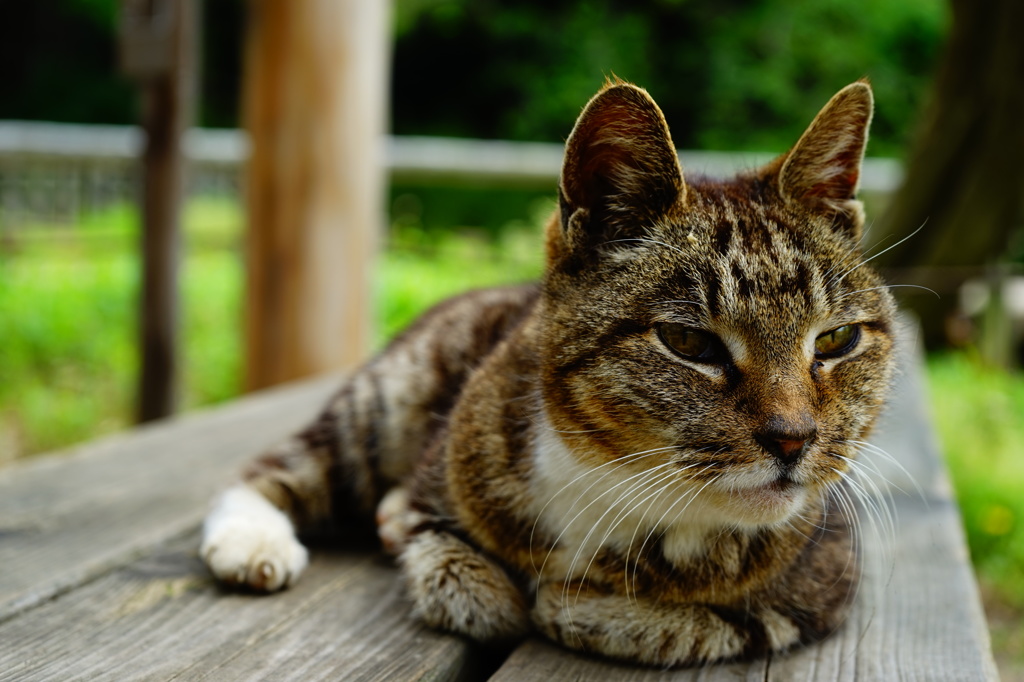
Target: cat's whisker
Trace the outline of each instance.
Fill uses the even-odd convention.
[[[625,589],[627,598],[629,598],[630,592],[630,582],[628,578],[628,560],[638,533],[646,520],[648,514],[657,500],[656,496],[650,503],[635,526],[625,553],[627,569],[627,578],[625,582]],[[633,600],[637,600],[636,584],[637,574],[639,567],[639,563],[641,559],[642,550],[638,553],[634,561],[633,581]],[[659,498],[668,488],[666,485],[658,494]],[[699,465],[689,465],[681,470],[689,469]],[[701,449],[696,452],[701,452]]]
[[[898,512],[892,492],[892,488],[887,487],[883,491],[867,467],[861,465],[850,470],[855,473],[857,479],[863,482],[859,484],[865,488],[870,487],[873,501],[880,513],[884,513],[885,520],[888,525],[887,529],[891,538],[895,538],[897,533],[898,519]]]
[[[892,493],[892,487],[899,488],[885,477],[874,463],[869,461],[869,464],[837,454],[840,459],[846,462],[849,467],[849,472],[844,477],[867,511],[880,524],[884,527],[888,538],[894,539],[897,533],[898,513]],[[875,479],[875,475],[887,485],[884,491]]]
[[[656,491],[640,502],[650,501],[646,509],[636,524],[625,553],[626,563],[628,566],[628,560],[638,531],[643,525],[647,515],[657,500],[670,486],[666,484]],[[678,475],[679,473],[700,465],[698,464],[693,464],[675,469],[671,472],[672,476]],[[629,587],[629,582],[627,578],[625,586],[626,596],[628,600],[630,594]],[[640,556],[638,555],[634,563],[635,570],[637,569]],[[705,448],[694,451],[694,454],[708,450]],[[672,477],[667,477],[661,480],[670,480]],[[636,598],[636,592],[634,588],[634,601]]]
[[[928,506],[928,500],[924,491],[916,479],[903,465],[898,459],[880,447],[870,442],[850,439],[845,442],[855,445],[858,450],[866,450],[882,458],[893,465],[912,483],[919,498]],[[899,490],[905,494],[910,494],[898,485],[887,478],[886,482]],[[866,461],[871,461],[869,457]]]
[[[850,540],[853,547],[860,546],[863,535],[861,520],[856,509],[856,505],[850,496],[848,491],[841,486],[835,486],[829,489],[829,494],[835,501],[840,510],[840,514],[846,519],[847,526],[850,530]],[[839,582],[852,568],[859,573],[862,569],[865,559],[858,551],[848,553],[844,566],[837,573],[833,586]],[[857,599],[862,585],[861,581],[857,579],[854,589],[848,592],[844,601],[844,606],[851,604]]]
[[[855,473],[855,476],[847,475],[845,479],[864,507],[868,510],[870,515],[876,518],[891,538],[896,536],[896,525],[891,506],[885,503],[885,498],[875,482],[868,476],[862,474],[860,469],[851,468],[850,472]]]
[[[860,476],[870,480],[879,497],[886,497],[891,507],[895,509],[895,502],[892,491],[894,488],[904,494],[908,494],[901,486],[886,476],[879,467],[878,463],[872,458],[866,458],[862,460],[834,453],[836,457],[845,462]],[[899,462],[894,459],[883,450],[863,441],[848,440],[843,442],[855,445],[857,451],[866,450],[885,458],[901,470],[914,485],[923,499],[923,493],[914,479]],[[876,484],[876,480],[881,483]]]
[[[720,476],[716,475],[711,478],[695,491],[688,490],[669,506],[657,521],[652,525],[651,530],[645,538],[638,551],[634,566],[633,578],[634,594],[636,593],[636,585],[639,569],[639,561],[643,554],[645,548],[666,517],[679,502],[686,499],[686,495],[690,495],[689,499],[686,503],[674,517],[672,521],[662,530],[661,535],[663,536],[667,529],[678,521],[679,517],[684,513],[703,490],[716,481]],[[708,465],[700,472],[702,473],[713,467],[713,465]]]
[[[841,516],[845,519],[847,526],[850,530],[850,537],[852,545],[856,547],[862,544],[863,533],[862,520],[857,511],[855,503],[846,489],[842,485],[829,487],[829,494],[836,502]],[[863,562],[863,558],[858,556],[858,552],[851,552],[848,556],[842,571],[837,572],[835,584],[845,575],[855,560],[859,564]]]
[[[582,585],[601,549],[611,534],[629,514],[642,504],[660,495],[669,487],[666,482],[670,482],[677,474],[675,469],[671,468],[649,481],[645,481],[643,485],[628,503],[622,506],[616,516],[609,525],[591,556],[587,566],[583,571],[581,578],[581,585],[576,596],[577,601],[582,590]],[[599,526],[604,514],[582,543],[581,548],[586,546],[593,532]],[[657,489],[648,495],[639,501],[637,499],[653,488]]]
[[[894,568],[891,549],[895,542],[896,534],[896,521],[893,515],[893,507],[884,503],[885,499],[872,480],[861,470],[851,468],[850,472],[856,472],[857,477],[865,482],[860,484],[849,472],[840,472],[847,486],[837,487],[856,509],[857,505],[853,501],[853,495],[860,503],[860,508],[864,510],[874,536],[877,541],[875,545],[882,553],[878,558],[883,566],[887,566],[890,576]],[[859,527],[863,522],[863,518],[858,513],[858,532],[854,540],[860,541],[864,531]],[[869,492],[865,484],[873,487],[874,492]],[[869,557],[861,557],[861,564]]]
[[[848,275],[855,270],[865,265],[876,258],[897,247],[915,236],[924,228],[928,221],[926,219],[920,226],[908,235],[881,251],[869,257],[864,259],[860,262],[829,281],[828,285],[832,286],[840,282]]]
[[[717,481],[721,478],[721,474],[717,474],[706,481],[700,488],[696,490],[683,508],[679,510],[673,518],[672,521],[665,525],[659,536],[663,537],[670,527],[674,526],[680,517],[706,488]],[[655,531],[659,527],[670,510],[666,510],[665,514],[660,518],[654,527]],[[641,553],[647,540],[641,547],[640,553]],[[651,539],[649,534],[648,539]]]
[[[601,516],[593,525],[581,542],[566,572],[562,600],[564,605],[568,606],[568,582],[575,574],[575,568],[583,552],[593,535],[601,525],[604,518],[613,510],[628,496],[639,490],[639,494],[646,490],[651,480],[659,478],[659,470],[670,465],[670,462],[644,472],[644,477],[634,483],[626,490],[622,492],[616,500],[612,502]],[[608,534],[599,542],[591,561],[580,577],[580,586],[577,592],[576,599],[577,601],[585,584],[587,575],[594,560]],[[671,476],[673,472],[669,471],[667,475]]]
[[[558,544],[575,521],[591,507],[620,486],[625,485],[635,479],[647,474],[652,470],[648,469],[631,476],[617,483],[598,495],[585,506],[570,520],[562,526],[562,530],[552,543],[543,563],[537,571],[538,580],[543,574],[544,568]],[[586,496],[593,487],[611,473],[614,469],[606,473],[577,496],[567,512],[563,515],[562,520],[574,509],[577,503]],[[562,487],[545,505],[544,509],[554,501],[560,493],[569,487],[572,483]],[[601,467],[596,467],[576,477],[573,481],[577,481]],[[642,454],[646,456],[650,456],[664,449],[660,448]],[[543,513],[543,508],[534,524],[534,530]],[[610,464],[627,458],[629,456],[613,460],[605,464]],[[623,466],[634,459],[619,464]],[[531,548],[532,546],[533,531],[531,531]],[[638,455],[635,459],[642,459]]]
[[[626,465],[656,454],[677,449],[673,446],[670,446],[628,454],[604,463],[596,467],[590,468],[575,477],[556,491],[541,508],[532,526],[528,546],[530,550],[531,564],[539,577],[543,571],[543,566],[538,570],[532,558],[534,541],[537,525],[547,509],[561,494],[581,480],[607,467],[611,467],[593,482],[577,497],[577,501],[586,495],[594,487],[618,469]],[[561,537],[561,533],[552,544],[545,559],[545,563]],[[576,501],[572,505],[561,518],[563,522],[575,507]]]
[[[891,284],[889,285],[885,285],[863,289],[851,292],[844,293],[840,300],[845,299],[856,294],[885,289],[904,288],[912,288],[924,290],[932,294],[937,298],[941,298],[941,295],[931,288],[922,285],[908,284]]]

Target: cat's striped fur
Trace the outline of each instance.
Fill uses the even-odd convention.
[[[534,629],[569,647],[646,664],[683,665],[764,654],[819,639],[840,626],[856,585],[857,561],[844,478],[882,405],[892,372],[893,302],[878,276],[863,263],[858,244],[864,216],[854,196],[873,105],[866,83],[849,85],[831,100],[792,150],[765,168],[723,182],[683,176],[661,112],[643,89],[610,82],[587,106],[569,139],[560,187],[560,210],[546,228],[547,270],[540,286],[472,292],[434,309],[349,380],[314,424],[249,467],[243,486],[228,492],[208,520],[202,554],[218,578],[272,591],[289,583],[305,565],[305,552],[291,534],[280,532],[281,509],[296,529],[327,518],[377,517],[380,536],[399,559],[414,609],[427,623],[484,640],[512,640]]]

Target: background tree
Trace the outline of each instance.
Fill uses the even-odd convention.
[[[922,230],[879,258],[892,269],[895,281],[930,286],[943,296],[939,298],[925,295],[906,296],[906,302],[920,314],[929,346],[944,343],[946,333],[945,323],[956,304],[956,289],[967,277],[980,275],[983,266],[1022,255],[1010,253],[1010,238],[1021,226],[1024,209],[1024,45],[1018,31],[1024,24],[1024,4],[1016,0],[992,0],[980,4],[971,0],[952,0],[953,22],[933,91],[906,169],[906,181],[879,226],[877,234],[904,237],[923,225]]]

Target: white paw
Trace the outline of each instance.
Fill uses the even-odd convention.
[[[200,555],[216,578],[227,584],[246,586],[257,590],[270,592],[280,590],[293,582],[306,567],[308,560],[307,550],[296,539],[292,524],[288,517],[257,492],[245,486],[239,485],[226,491],[217,501],[205,522]]]

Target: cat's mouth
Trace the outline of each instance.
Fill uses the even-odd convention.
[[[787,475],[783,475],[777,479],[762,485],[756,486],[745,491],[740,491],[741,493],[752,496],[775,497],[789,497],[795,495],[802,486],[793,480]]]
[[[799,510],[803,504],[808,493],[806,486],[793,480],[786,474],[768,482],[749,486],[731,488],[727,495],[728,499],[726,504],[731,514],[739,521],[756,525],[771,524],[786,520]]]

